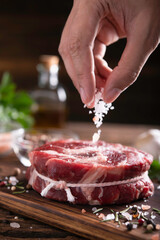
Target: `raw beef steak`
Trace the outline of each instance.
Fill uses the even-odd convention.
[[[67,201],[82,204],[99,204],[128,203],[137,199],[149,196],[153,194],[154,188],[152,183],[148,177],[148,170],[152,161],[152,157],[151,155],[127,146],[123,146],[120,144],[112,144],[101,141],[94,143],[92,141],[72,140],[60,140],[48,143],[36,149],[30,153],[30,160],[32,165],[29,169],[27,175],[29,182],[35,190],[45,197],[61,201]]]

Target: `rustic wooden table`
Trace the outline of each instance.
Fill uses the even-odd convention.
[[[46,239],[53,239],[59,240],[63,239],[68,240],[74,240],[85,239],[70,233],[50,226],[14,213],[0,208],[0,239],[6,239],[4,240],[15,239]],[[136,138],[139,134],[153,127],[152,126],[136,125],[123,125],[105,124],[102,128],[102,134],[101,139],[110,142],[117,142],[128,145],[133,145]],[[96,128],[90,123],[68,123],[67,128],[78,134],[81,139],[91,139],[92,136]],[[5,170],[7,174],[10,169],[11,172],[15,164],[17,167],[21,165],[19,161],[13,152],[8,155],[0,158],[0,176],[5,176]],[[20,228],[12,228],[10,225],[11,222],[15,222],[20,224]]]

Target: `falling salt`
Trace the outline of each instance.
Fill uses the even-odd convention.
[[[98,132],[93,134],[92,139],[93,143],[97,142],[99,140],[101,132],[100,128],[98,131]]]
[[[103,121],[103,119],[110,109],[112,110],[115,108],[112,105],[112,103],[108,103],[108,104],[103,101],[102,98],[103,89],[102,89],[98,91],[97,91],[95,95],[95,105],[93,111],[91,111],[90,109],[89,114],[94,113],[93,121],[96,127],[97,128],[98,128],[102,125]],[[93,134],[92,140],[94,143],[98,141],[100,137],[101,131],[102,130],[98,130],[98,132]]]
[[[13,228],[20,228],[20,224],[15,222],[11,222],[13,223],[10,223],[10,226]]]

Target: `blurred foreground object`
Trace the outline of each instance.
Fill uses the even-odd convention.
[[[24,91],[16,91],[16,86],[12,79],[11,75],[7,72],[5,72],[2,77],[2,78],[0,86],[0,124],[4,124],[2,125],[8,124],[13,121],[13,122],[18,123],[24,128],[30,128],[33,124],[33,119],[31,116],[31,106],[33,102],[29,95]]]
[[[58,74],[59,70],[59,58],[56,56],[42,55],[40,58],[41,63],[37,65],[37,70],[39,74],[38,83],[38,88],[35,90],[31,92],[31,97],[35,100],[35,104],[33,105],[32,109],[35,120],[35,127],[63,127],[66,120],[66,103],[67,97],[65,89],[59,84]]]
[[[160,130],[156,129],[151,129],[139,135],[135,142],[135,147],[142,150],[147,152],[153,155],[154,159],[156,159],[160,161]]]

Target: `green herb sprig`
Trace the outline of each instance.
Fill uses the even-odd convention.
[[[13,81],[11,76],[9,72],[5,72],[2,77],[2,79],[0,83],[0,114],[1,118],[0,119],[0,123],[7,123],[11,121],[14,121],[19,123],[22,127],[27,128],[31,127],[33,125],[34,121],[32,116],[31,115],[31,107],[33,103],[33,101],[27,92],[23,91],[17,91],[16,89],[16,85]]]

